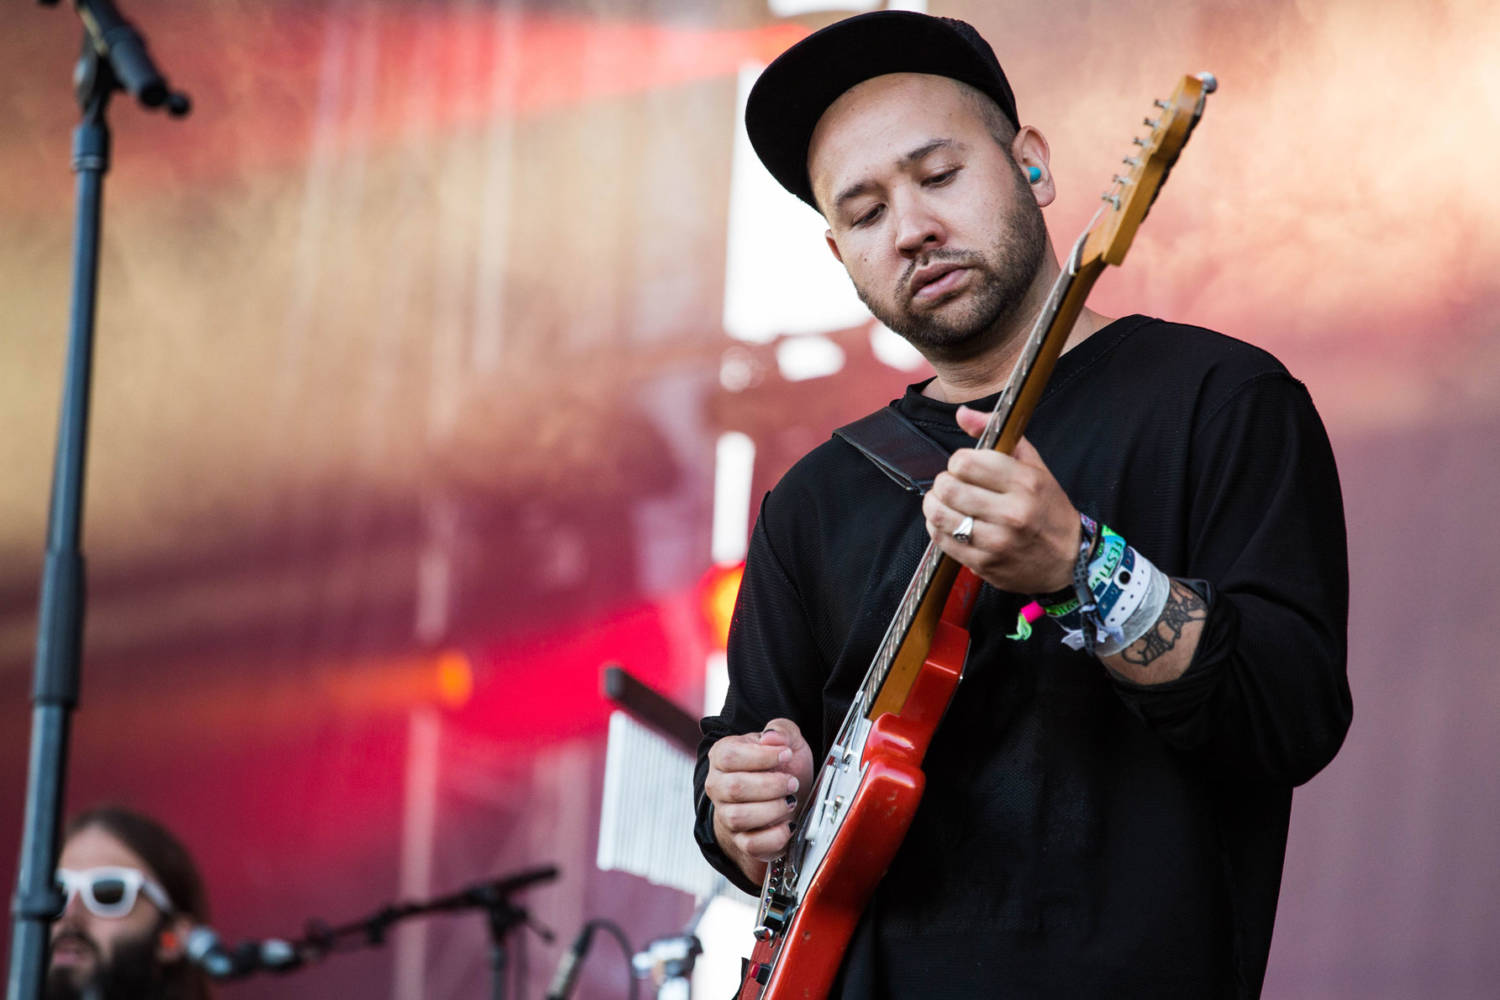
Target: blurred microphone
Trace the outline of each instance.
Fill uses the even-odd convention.
[[[306,961],[306,954],[294,944],[283,939],[271,938],[254,943],[258,952],[257,959],[260,967],[274,972],[288,972],[301,967]]]
[[[185,951],[188,958],[215,979],[226,979],[245,974],[237,957],[224,947],[216,931],[205,925],[196,925],[188,932]]]
[[[197,925],[187,935],[186,951],[188,958],[215,979],[222,980],[241,978],[258,971],[289,972],[305,964],[305,954],[292,943],[281,939],[246,940],[230,949],[225,947],[217,932],[205,925]]]
[[[583,959],[589,949],[595,925],[591,922],[586,924],[560,962],[546,995],[546,1000],[564,1000],[571,993],[580,972]]]

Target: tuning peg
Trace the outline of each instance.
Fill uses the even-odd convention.
[[[1156,129],[1159,125],[1159,120],[1158,120],[1147,117],[1143,119],[1143,123],[1152,129]]]
[[[1219,85],[1214,74],[1205,71],[1196,75],[1202,84],[1204,93],[1214,93]]]
[[[1132,137],[1132,141],[1135,145],[1139,146],[1144,147],[1148,144],[1147,141],[1139,137]]]
[[[1137,168],[1141,166],[1141,161],[1134,157],[1126,157],[1121,161],[1132,167],[1136,167]]]
[[[1159,99],[1158,99],[1153,102],[1155,106],[1164,110],[1170,110],[1171,106],[1169,102]]]

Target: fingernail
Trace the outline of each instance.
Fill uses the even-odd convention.
[[[785,762],[790,760],[792,756],[792,751],[789,749],[784,749],[778,756],[778,762]]]
[[[790,794],[785,797],[786,805],[791,808],[796,806],[797,801],[795,796]]]
[[[795,793],[799,787],[799,780],[795,777],[789,777],[787,786],[789,792]]]

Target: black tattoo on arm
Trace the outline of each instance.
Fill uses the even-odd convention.
[[[1119,654],[1122,660],[1133,665],[1145,667],[1173,649],[1191,623],[1204,621],[1207,616],[1207,605],[1195,590],[1174,579],[1162,612],[1153,628]]]

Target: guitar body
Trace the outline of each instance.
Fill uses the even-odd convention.
[[[839,970],[847,944],[876,887],[890,865],[914,817],[926,783],[920,766],[936,729],[958,686],[969,639],[966,629],[945,620],[939,622],[929,655],[918,672],[902,711],[880,715],[871,726],[862,751],[863,776],[848,804],[817,803],[840,814],[834,841],[799,898],[782,933],[759,936],[738,1000],[820,1000],[827,995]]]
[[[921,770],[898,757],[890,761],[877,752],[849,810],[846,825],[866,831],[864,836],[844,838],[832,851],[799,904],[784,937],[759,941],[751,957],[751,968],[739,996],[743,1000],[817,1000],[826,996],[840,967],[847,944],[875,888],[893,858],[916,811],[926,779]],[[763,968],[771,970],[764,987],[758,980]],[[796,948],[784,947],[787,942],[796,942]]]

